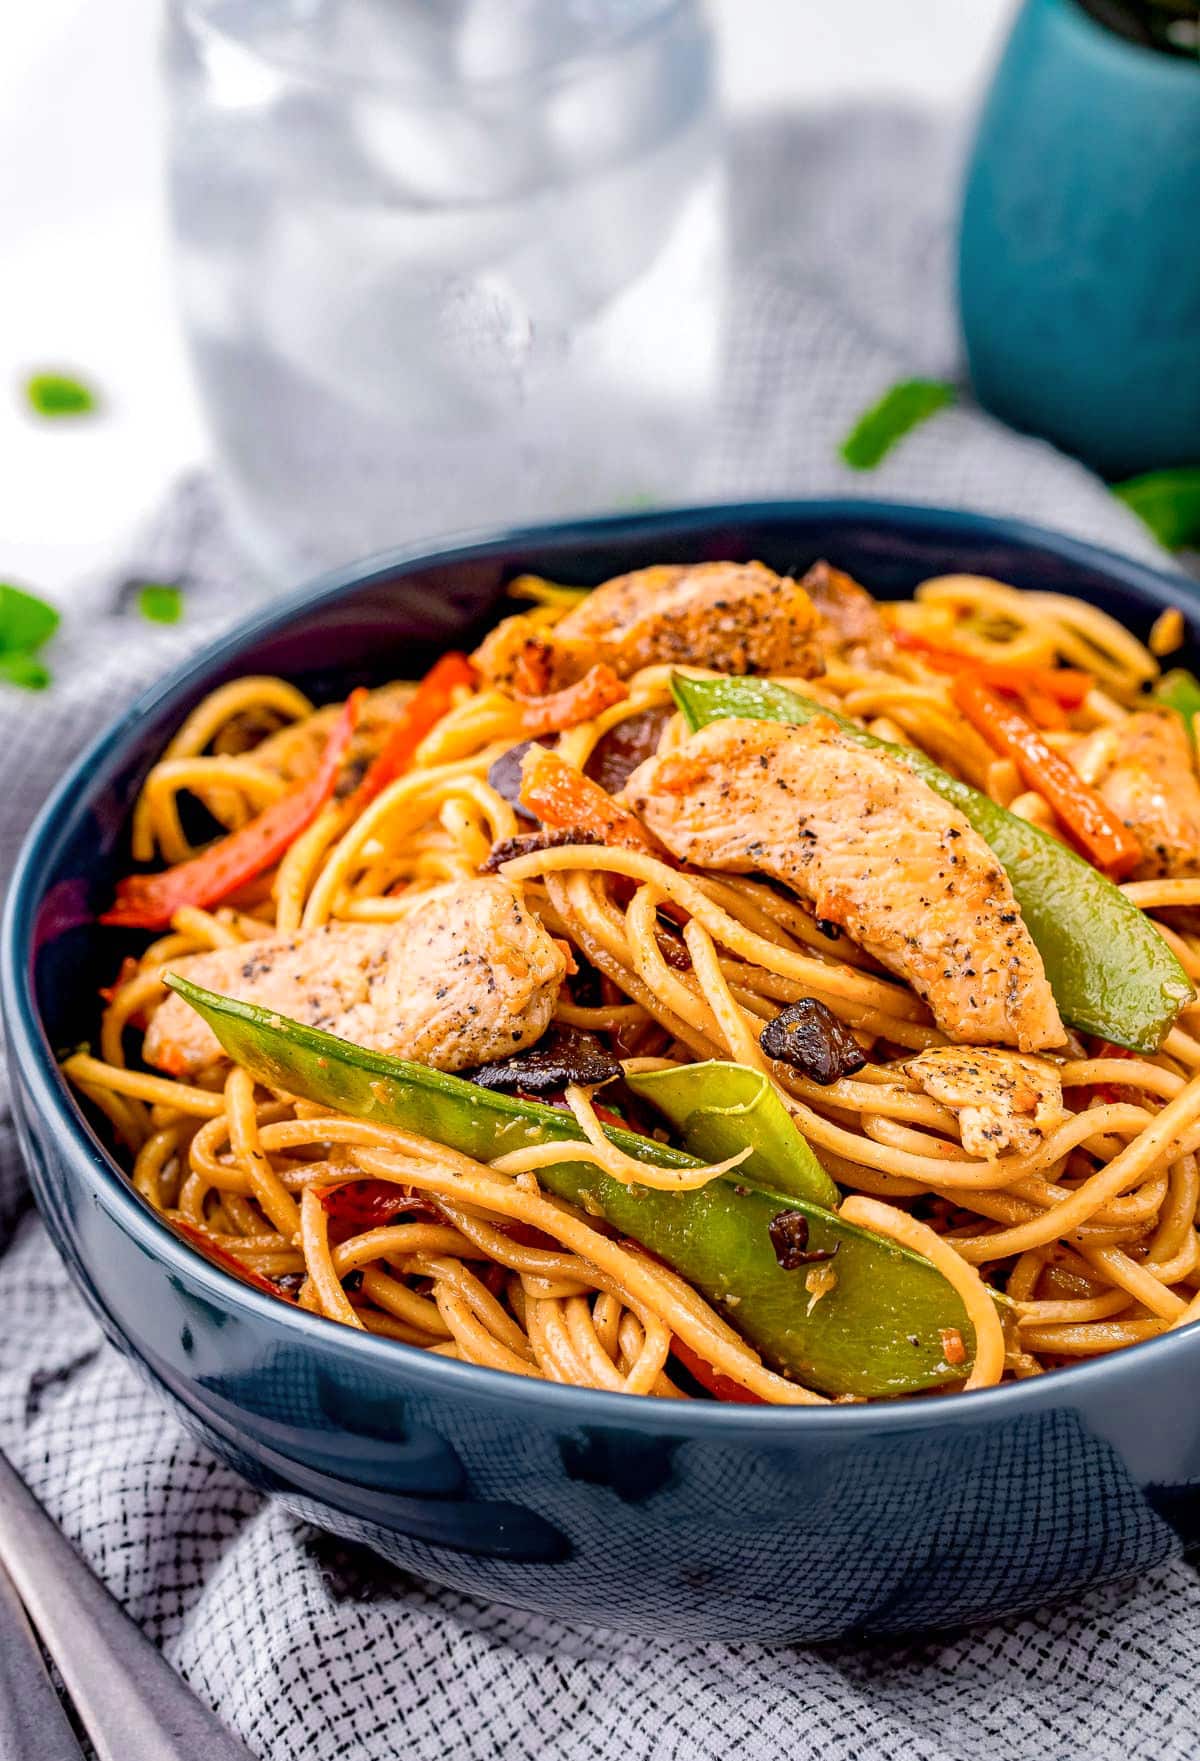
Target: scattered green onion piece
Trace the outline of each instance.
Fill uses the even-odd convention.
[[[893,385],[881,399],[861,416],[839,449],[843,461],[856,471],[874,469],[898,441],[914,428],[956,400],[956,389],[944,380],[912,379]]]
[[[1162,545],[1169,550],[1200,547],[1200,466],[1147,473],[1113,485],[1113,492],[1142,519]]]
[[[140,587],[137,598],[137,606],[142,617],[151,622],[167,625],[178,623],[183,615],[183,596],[179,587],[167,584],[148,583]]]
[[[0,680],[30,691],[41,691],[47,688],[51,681],[51,675],[47,667],[33,655],[26,653],[0,654]]]
[[[74,377],[56,372],[44,371],[30,375],[25,384],[25,396],[34,412],[44,417],[53,418],[91,414],[98,406],[97,394],[85,383]]]
[[[49,670],[37,657],[38,652],[54,633],[60,622],[58,611],[47,602],[9,583],[0,583],[0,680],[28,690],[38,691],[47,688],[51,678]]]
[[[9,583],[0,583],[0,654],[34,653],[55,633],[60,621],[59,613],[52,605],[38,597]]]

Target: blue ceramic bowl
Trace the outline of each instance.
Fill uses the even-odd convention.
[[[4,1003],[16,1109],[38,1205],[66,1265],[108,1334],[175,1412],[218,1455],[301,1517],[370,1546],[403,1568],[474,1594],[563,1617],[655,1634],[822,1639],[856,1628],[884,1632],[980,1620],[1141,1570],[1181,1550],[1200,1521],[1200,1330],[1191,1329],[1090,1364],[982,1394],[854,1408],[778,1411],[703,1403],[666,1403],[529,1381],[456,1363],[317,1319],[258,1294],[196,1256],[141,1203],[77,1109],[51,1053],[93,1032],[96,985],[111,975],[118,946],[92,919],[126,860],[128,812],[142,778],[174,727],[205,692],[242,671],[284,672],[320,698],[356,682],[419,672],[442,644],[467,637],[494,616],[502,584],[518,569],[592,582],[654,561],[757,556],[784,570],[827,556],[885,596],[907,594],[923,576],[963,569],[1085,596],[1143,631],[1165,603],[1200,604],[1189,584],[1047,532],[961,514],[848,502],[785,503],[657,514],[517,532],[425,555],[396,554],[326,580],[251,621],[143,697],[73,766],[31,832],[12,885],[2,937]]]

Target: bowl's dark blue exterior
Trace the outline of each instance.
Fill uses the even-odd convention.
[[[330,694],[353,680],[417,672],[438,646],[489,616],[501,584],[516,568],[593,581],[654,560],[757,555],[782,569],[826,555],[887,595],[935,573],[965,569],[1087,596],[1143,630],[1164,602],[1196,602],[1190,585],[1064,539],[1004,522],[887,505],[794,503],[651,515],[506,535],[431,555],[388,558],[316,587],[253,621],[143,699],[73,768],[30,836],[11,892],[3,939],[4,998],[16,1107],[38,1203],[63,1258],[109,1334],[210,1448],[296,1511],[426,1576],[494,1600],[653,1634],[826,1638],[855,1627],[884,1632],[980,1619],[1140,1570],[1182,1548],[1200,1521],[1200,1333],[1194,1328],[1087,1366],[976,1396],[865,1408],[791,1412],[629,1399],[482,1372],[308,1317],[242,1286],[191,1253],[141,1205],[72,1105],[50,1051],[88,1034],[94,985],[115,963],[111,933],[102,946],[90,919],[122,861],[128,809],[142,775],[181,716],[214,684],[241,671],[282,671]]]

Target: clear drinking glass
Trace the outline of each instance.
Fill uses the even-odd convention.
[[[559,516],[684,497],[715,392],[722,279],[722,197],[710,32],[701,0],[171,0],[168,35],[171,112],[170,183],[180,291],[194,364],[235,524],[251,552],[275,575],[470,526]]]

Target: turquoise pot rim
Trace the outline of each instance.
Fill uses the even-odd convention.
[[[136,1246],[171,1275],[249,1323],[262,1322],[352,1369],[365,1361],[381,1376],[396,1370],[403,1386],[518,1409],[545,1405],[549,1422],[628,1426],[636,1411],[638,1431],[683,1438],[700,1434],[751,1439],[760,1446],[819,1431],[838,1436],[973,1424],[1071,1404],[1071,1389],[1085,1396],[1100,1382],[1118,1389],[1148,1366],[1173,1359],[1181,1373],[1200,1358],[1200,1328],[1194,1327],[1144,1342],[1059,1373],[945,1399],[913,1398],[857,1406],[771,1407],[666,1401],[540,1382],[450,1360],[314,1316],[253,1289],[196,1253],[142,1200],[85,1120],[66,1087],[42,1027],[33,988],[34,928],[47,874],[93,779],[135,747],[139,723],[167,710],[252,643],[282,631],[298,615],[333,605],[342,596],[423,566],[457,564],[552,542],[588,545],[616,537],[700,539],[724,522],[767,525],[789,518],[857,522],[897,534],[955,530],[1054,556],[1107,577],[1119,587],[1153,606],[1185,602],[1200,621],[1200,588],[1188,578],[1026,522],[922,505],[847,498],[723,503],[468,534],[437,544],[396,549],[330,572],[248,617],[141,693],[70,765],[28,831],[14,867],[0,930],[0,991],[10,1064],[44,1133],[52,1134],[59,1158],[68,1158],[92,1200],[110,1214]]]

